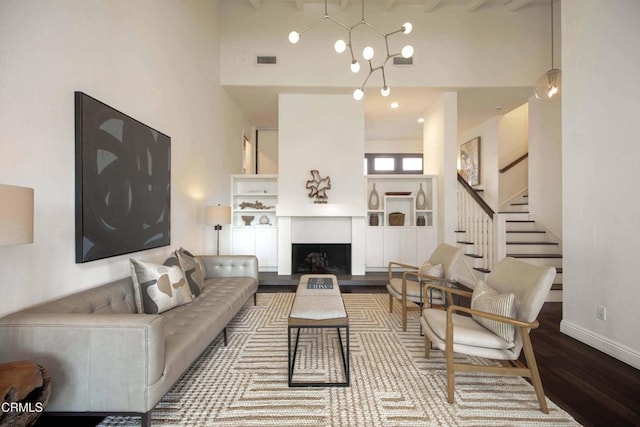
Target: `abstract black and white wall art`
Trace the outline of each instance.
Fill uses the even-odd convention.
[[[80,263],[162,246],[170,245],[170,137],[81,92],[75,92],[76,196],[76,262]]]

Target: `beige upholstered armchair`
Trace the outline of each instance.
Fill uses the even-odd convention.
[[[425,335],[425,357],[429,357],[431,346],[445,351],[448,392],[448,402],[454,404],[455,372],[481,372],[503,375],[525,376],[531,378],[542,412],[549,413],[533,350],[529,336],[529,330],[538,327],[537,317],[553,282],[556,273],[553,267],[532,265],[516,259],[507,257],[500,261],[487,277],[486,283],[481,281],[474,289],[473,293],[444,287],[431,283],[426,283],[425,288],[432,287],[448,293],[471,297],[471,308],[452,305],[445,310],[430,308],[423,310],[421,321]],[[501,365],[483,366],[454,362],[454,353],[471,355],[500,361]],[[518,361],[519,355],[524,350],[526,366]]]
[[[393,313],[393,303],[396,298],[400,303],[402,319],[402,330],[406,331],[408,311],[421,311],[424,301],[422,283],[428,281],[444,285],[448,282],[454,283],[459,262],[465,248],[442,243],[434,251],[428,261],[421,266],[415,266],[393,261],[388,263],[388,281],[387,288],[389,295],[389,312]],[[425,295],[430,303],[444,303],[443,295],[439,289],[433,288]]]

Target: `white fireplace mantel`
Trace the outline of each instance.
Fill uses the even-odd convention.
[[[308,203],[304,204],[278,203],[276,206],[276,216],[281,217],[367,217],[366,206],[359,204],[346,204],[332,203],[320,204]]]

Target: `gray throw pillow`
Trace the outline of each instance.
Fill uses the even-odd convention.
[[[185,249],[181,248],[175,252],[180,266],[187,281],[193,297],[197,297],[201,292],[204,285],[204,281],[205,275],[204,268],[198,258]]]
[[[174,266],[161,265],[135,259],[130,259],[130,265],[136,303],[137,308],[139,313],[158,314],[178,306],[192,302],[191,292],[180,267]]]

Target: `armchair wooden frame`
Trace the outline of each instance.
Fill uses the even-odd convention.
[[[407,298],[407,281],[409,276],[414,276],[420,284],[422,280],[427,280],[439,283],[456,283],[447,279],[439,277],[431,276],[419,273],[419,267],[414,265],[393,261],[388,263],[388,281],[390,284],[394,273],[402,272],[402,285],[400,302],[401,306],[402,330],[406,332],[408,311],[421,311],[424,305],[424,300],[422,291],[418,301],[414,301]],[[393,302],[395,297],[389,293],[389,313],[393,313]],[[394,272],[394,266],[396,269]]]
[[[445,351],[447,384],[447,400],[452,405],[455,401],[454,393],[455,385],[455,372],[481,372],[506,376],[520,376],[530,378],[542,412],[548,414],[549,412],[533,349],[529,335],[529,331],[539,326],[538,321],[526,322],[515,319],[452,304],[447,307]],[[502,366],[484,366],[454,362],[453,338],[454,332],[453,313],[460,312],[514,325],[519,332],[522,342],[522,350],[525,356],[526,366],[518,360],[499,360]],[[446,293],[450,302],[453,294],[469,297],[473,296],[471,292],[430,283],[424,285],[424,291],[425,295],[428,287],[432,287]],[[431,341],[425,333],[425,357],[428,358],[431,350]]]

